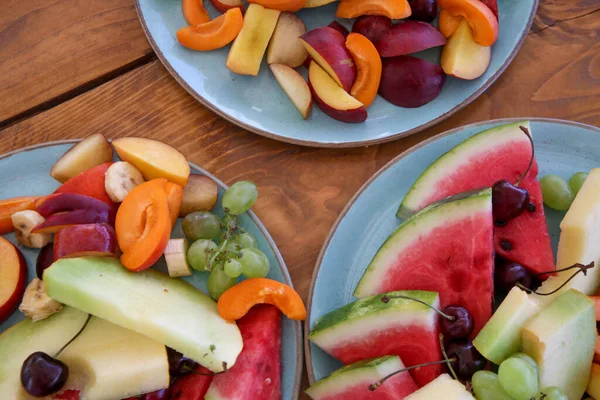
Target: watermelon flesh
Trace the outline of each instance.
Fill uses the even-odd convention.
[[[200,365],[196,371],[204,375],[196,374],[188,374],[177,378],[172,384],[169,389],[169,400],[203,400],[213,379],[212,372]]]
[[[402,361],[399,356],[385,356],[380,358],[365,360],[343,367],[335,371],[327,377],[309,387],[305,392],[314,400],[343,400],[347,399],[360,400],[401,400],[406,396],[416,391],[418,387],[408,372],[402,372],[388,379],[374,391],[369,390],[369,385],[373,384],[386,376],[404,368]]]
[[[491,195],[491,189],[486,189],[457,199],[452,198],[428,207],[402,223],[380,248],[368,267],[356,288],[354,295],[360,298],[394,290],[427,290],[439,293],[441,306],[458,305],[468,309],[474,320],[473,338],[481,330],[492,314],[493,288],[493,229]]]
[[[411,300],[390,298],[389,302],[383,303],[381,294],[350,303],[320,317],[315,323],[308,338],[329,354],[346,364],[350,364],[357,361],[390,355],[398,355],[406,366],[411,366],[428,362],[438,361],[442,359],[439,341],[438,314],[428,306]],[[434,365],[409,371],[417,384],[423,386],[441,374],[442,365]],[[439,296],[436,292],[416,291],[400,291],[387,294],[388,296],[401,295],[418,299],[434,307],[439,307]]]
[[[523,121],[504,125],[484,131],[473,136],[440,157],[425,170],[413,185],[403,200],[398,211],[398,216],[404,218],[411,216],[431,203],[462,192],[484,187],[490,187],[497,181],[505,179],[514,184],[526,170],[531,156],[531,145],[526,135],[521,131],[520,126],[524,126],[531,131],[529,123]],[[555,270],[555,266],[551,242],[546,223],[540,186],[537,180],[538,166],[534,158],[533,164],[527,176],[519,186],[529,191],[531,200],[536,207],[535,212],[525,211],[518,217],[510,221],[503,227],[494,227],[496,249],[501,256],[524,265],[533,274]],[[500,245],[500,240],[508,240],[514,249],[507,251]]]
[[[278,400],[282,399],[281,386],[281,313],[278,308],[270,305],[256,305],[243,318],[237,321],[243,340],[243,348],[234,366],[225,373],[215,375],[205,396],[205,400]]]

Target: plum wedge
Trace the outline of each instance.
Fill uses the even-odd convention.
[[[410,54],[425,50],[430,48],[442,46],[446,43],[446,39],[442,33],[430,24],[419,21],[406,21],[406,22],[395,25],[380,35],[379,39],[376,44],[376,48],[382,57],[392,57]]]

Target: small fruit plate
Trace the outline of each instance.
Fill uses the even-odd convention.
[[[377,172],[354,196],[339,216],[323,246],[315,268],[309,296],[308,318],[305,323],[305,350],[308,374],[311,384],[324,378],[342,365],[307,337],[320,317],[356,300],[354,293],[362,297],[391,290],[389,283],[425,296],[421,290],[446,291],[447,299],[455,294],[471,296],[469,307],[477,313],[484,309],[487,314],[481,317],[479,326],[474,315],[476,331],[490,318],[494,282],[489,281],[493,265],[492,226],[497,253],[508,259],[518,251],[524,251],[536,258],[538,245],[546,257],[535,272],[547,271],[554,268],[552,253],[556,254],[560,232],[559,225],[566,213],[543,206],[535,172],[541,177],[554,173],[565,179],[580,171],[588,172],[600,165],[600,128],[567,121],[535,118],[526,121],[514,119],[494,120],[465,126],[440,134],[402,153]],[[491,216],[491,191],[482,189],[426,208],[397,231],[400,221],[396,214],[402,201],[402,211],[410,210],[417,192],[436,195],[441,186],[434,180],[454,173],[453,165],[462,165],[460,171],[478,171],[470,182],[513,178],[498,178],[504,164],[523,175],[531,156],[532,142],[537,162],[531,169],[534,183],[530,185],[527,209],[522,216],[529,224],[537,215],[542,217],[535,224],[543,227],[540,241],[532,242],[530,238],[538,233],[523,228],[522,241],[516,239],[513,221],[493,223]],[[311,338],[341,357],[348,357],[356,351],[343,346],[342,326],[353,326],[347,332],[357,343],[377,349],[423,341],[406,330],[407,337],[393,336],[383,314],[379,314],[379,322],[387,327],[384,331],[371,331],[354,319],[361,311],[377,313],[389,299],[370,303],[365,299],[364,308],[344,308],[345,318],[340,313],[323,319]],[[458,211],[445,214],[434,214],[448,204],[455,205],[474,200],[463,215]],[[498,249],[498,236],[513,228],[512,248],[502,240],[499,245],[513,252],[507,256]],[[486,216],[481,224],[474,203],[483,194],[485,198]],[[440,352],[439,340],[434,333],[435,339],[420,347],[418,354],[427,353],[435,347]],[[472,189],[459,178],[448,180],[450,186]],[[417,312],[399,315],[405,322],[418,320]],[[407,243],[414,245],[408,258],[411,262],[402,264],[405,254]],[[493,134],[478,136],[467,144],[454,148],[483,130]],[[472,225],[470,221],[479,221],[473,224],[475,233],[467,237],[460,235]],[[340,326],[334,341],[329,333],[331,326]],[[453,241],[444,254],[431,250],[443,248],[449,241]],[[481,242],[477,241],[477,232],[488,232]],[[447,152],[443,162],[432,166],[433,162]],[[477,253],[478,243],[483,243],[486,253]],[[473,299],[472,292],[477,292],[483,300]],[[469,160],[469,164],[455,163],[458,159]],[[461,221],[453,226],[445,221]],[[392,232],[400,232],[385,242]],[[519,246],[526,241],[529,250]],[[411,274],[412,283],[403,274]],[[412,186],[427,169],[417,185]],[[386,271],[393,271],[393,277],[386,275]],[[480,268],[489,268],[479,275]],[[435,362],[442,357],[434,354]],[[533,141],[525,134],[530,131]],[[523,180],[522,188],[530,181]],[[455,232],[446,236],[441,232]],[[465,295],[464,287],[471,287]],[[469,249],[460,249],[461,243]]]
[[[439,96],[418,109],[398,107],[378,96],[368,110],[368,119],[362,123],[344,123],[330,118],[315,106],[307,120],[303,120],[283,91],[264,61],[257,77],[237,75],[228,70],[225,64],[230,46],[211,51],[193,51],[183,47],[177,41],[176,34],[179,29],[187,25],[182,15],[181,1],[149,0],[136,0],[135,4],[141,23],[152,46],[161,61],[177,81],[197,100],[220,116],[245,129],[270,138],[300,145],[319,147],[356,147],[386,142],[413,134],[441,121],[471,102],[484,92],[508,66],[525,40],[537,8],[538,0],[499,0],[499,36],[492,48],[491,62],[483,75],[475,80],[464,80],[448,77]],[[301,9],[296,15],[304,22],[308,30],[326,26],[334,20],[338,1],[316,8]],[[417,57],[439,64],[441,51],[439,47],[417,53]],[[215,8],[205,0],[205,6],[212,18],[219,15]],[[337,20],[348,29],[352,27],[352,20]],[[297,70],[306,78],[308,71],[301,65]]]
[[[0,189],[0,199],[5,199],[22,196],[39,196],[51,193],[61,184],[49,175],[49,171],[56,162],[77,141],[60,141],[29,147],[0,156],[0,177],[3,183]],[[298,399],[303,363],[302,328],[300,322],[283,317],[281,328],[281,387],[283,399]],[[292,286],[292,282],[284,262],[275,244],[266,229],[254,213],[250,210],[237,218],[240,226],[257,240],[257,246],[268,257],[270,268],[267,278]],[[218,188],[219,200],[211,211],[221,218],[225,215],[220,201],[227,188],[225,184],[209,173],[196,165],[190,164],[191,173],[209,177],[215,182]],[[36,249],[20,246],[28,265],[28,282],[36,276],[36,261],[39,251]],[[207,273],[196,272],[192,275],[184,278],[189,283],[207,294]],[[17,310],[7,320],[0,324],[0,334],[24,318],[23,314]],[[171,233],[172,238],[184,238],[180,217]],[[166,273],[167,267],[163,256],[153,267]],[[14,233],[3,236],[14,244],[17,244]],[[182,312],[193,314],[200,310],[189,309]],[[147,308],[151,305],[151,299],[147,299],[143,301]]]

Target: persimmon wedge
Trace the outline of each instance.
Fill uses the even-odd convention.
[[[235,39],[242,27],[243,21],[243,17],[240,8],[232,8],[222,15],[209,22],[182,28],[177,31],[177,38],[181,45],[193,50],[202,51],[209,51],[224,47]]]
[[[490,46],[494,44],[498,37],[498,21],[491,9],[479,0],[438,0],[438,5],[440,9],[446,11],[454,17],[462,17],[466,19],[473,31],[473,36],[476,43],[482,46]]]
[[[365,15],[376,15],[385,16],[391,19],[401,19],[408,18],[411,14],[411,7],[407,0],[342,0],[339,5],[336,12],[336,17],[341,18],[356,18]]]
[[[27,210],[35,210],[36,202],[41,197],[17,197],[0,201],[0,234],[2,235],[14,231],[11,215],[17,212]]]
[[[206,23],[210,21],[210,17],[208,13],[204,7],[202,0],[182,0],[182,11],[184,18],[189,25],[196,25]]]
[[[266,8],[274,10],[293,12],[297,11],[304,7],[306,0],[248,0],[248,3],[254,3],[259,4]]]
[[[378,52],[375,46],[369,39],[362,35],[357,33],[350,33],[346,40],[346,46],[352,56],[357,67],[357,78],[351,90],[350,94],[364,105],[366,109],[374,100],[377,94],[381,80],[382,68],[382,62]]]

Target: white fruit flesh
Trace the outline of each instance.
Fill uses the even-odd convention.
[[[282,12],[279,18],[271,39],[267,52],[267,64],[279,63],[294,68],[301,66],[308,56],[308,53],[298,38],[308,31],[303,21],[292,13],[286,12]]]
[[[44,319],[58,312],[62,309],[62,304],[49,297],[45,291],[43,283],[39,278],[35,277],[29,284],[26,289],[21,303],[19,307],[19,310],[34,322]]]
[[[111,161],[113,157],[113,153],[111,145],[103,135],[99,134],[95,134],[87,138],[76,144],[57,161],[51,170],[50,175],[57,180],[62,183],[83,172],[94,167]]]
[[[189,245],[187,239],[170,239],[167,244],[164,254],[168,270],[169,276],[174,277],[188,276],[192,275],[192,270],[187,260],[187,252]]]
[[[473,31],[466,19],[462,18],[460,25],[448,40],[442,51],[440,64],[446,74],[462,79],[471,80],[480,77],[487,69],[490,63],[491,55],[491,47],[482,46],[476,43],[473,37]]]
[[[19,244],[27,247],[36,248],[41,248],[52,241],[52,234],[48,233],[31,233],[35,227],[45,221],[45,218],[37,212],[32,210],[25,210],[23,211],[17,212],[11,215],[11,219],[15,230],[15,236]]]
[[[122,202],[132,189],[145,182],[142,174],[138,169],[128,162],[121,161],[112,164],[107,170],[105,174],[105,190],[112,201],[118,203]]]
[[[308,85],[302,76],[295,70],[286,65],[280,64],[271,64],[270,68],[280,86],[292,102],[304,119],[308,118],[311,110],[312,100],[312,96]]]
[[[450,400],[476,400],[466,389],[464,385],[453,379],[447,374],[443,374],[422,388],[406,397],[404,400],[435,400],[439,399]]]
[[[539,366],[539,387],[557,386],[563,390],[569,399],[581,399],[588,384],[596,340],[596,328],[594,302],[585,295],[572,289],[565,292],[527,323],[523,331],[523,351],[533,358]]]

